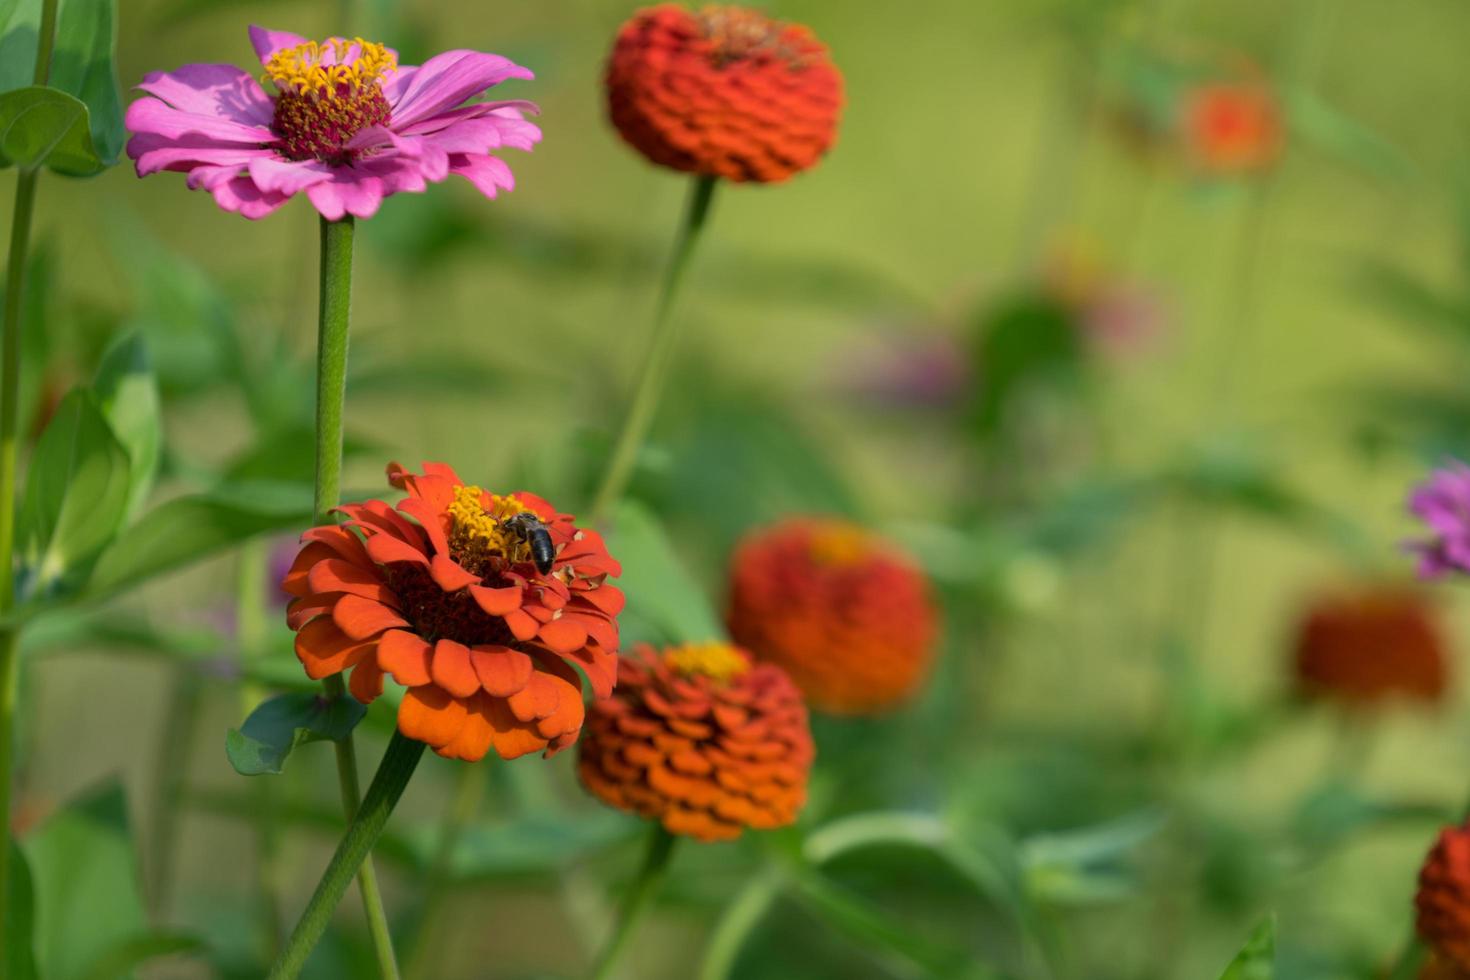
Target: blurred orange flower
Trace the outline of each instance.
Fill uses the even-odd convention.
[[[1439,701],[1447,688],[1449,671],[1446,642],[1433,606],[1422,595],[1406,587],[1369,585],[1321,597],[1307,609],[1298,627],[1293,651],[1296,684],[1302,693],[1354,705],[1370,705],[1397,697],[1429,702]]]
[[[1205,173],[1220,176],[1239,175],[1263,170],[1275,163],[1284,147],[1284,129],[1279,107],[1272,91],[1258,84],[1234,83],[1215,83],[1196,87],[1185,95],[1182,121],[1187,150],[1196,166]]]
[[[796,518],[750,535],[739,546],[732,561],[730,597],[727,618],[732,637],[760,659],[778,664],[788,672],[815,707],[835,714],[879,713],[911,696],[924,681],[935,651],[939,618],[922,571],[892,546],[854,524],[834,519]]]
[[[792,824],[805,801],[808,776],[815,751],[801,694],[783,671],[770,664],[753,664],[747,653],[727,644],[677,646],[660,652],[644,645],[620,662],[615,696],[592,706],[579,752],[579,774],[589,791],[612,806],[660,820],[668,832],[709,841],[739,837],[744,828],[767,829]]]
[[[1470,973],[1470,827],[1462,826],[1444,828],[1421,868],[1415,903],[1417,912],[1416,927],[1418,934],[1431,948],[1443,966]]]
[[[407,689],[398,712],[398,730],[448,757],[478,761],[491,747],[506,760],[543,749],[551,755],[576,741],[585,715],[579,668],[599,698],[609,696],[616,680],[617,616],[624,604],[622,592],[605,580],[621,573],[596,531],[579,527],[540,498],[523,492],[500,496],[467,484],[447,465],[430,463],[417,475],[391,463],[388,480],[409,495],[394,507],[380,500],[341,506],[345,524],[316,527],[302,535],[303,546],[282,585],[294,597],[287,610],[288,625],[297,632],[295,650],[310,677],[319,679],[351,668],[350,691],[365,704],[382,694],[385,673]]]
[[[736,181],[777,182],[815,165],[834,143],[843,99],[843,80],[826,51],[806,27],[774,21],[754,10],[733,6],[706,6],[697,14],[672,3],[641,10],[621,28],[607,66],[606,81],[610,118],[623,138],[652,162],[678,170]]]

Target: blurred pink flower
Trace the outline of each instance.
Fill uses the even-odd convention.
[[[837,384],[846,394],[861,400],[895,408],[944,410],[955,407],[965,396],[973,380],[969,354],[955,339],[946,334],[909,334],[885,338],[859,353],[843,367]]]
[[[127,147],[140,177],[164,170],[186,172],[189,189],[208,189],[222,209],[258,220],[301,191],[327,220],[373,216],[386,195],[420,191],[454,173],[466,178],[489,199],[515,185],[509,166],[490,152],[507,146],[529,151],[542,134],[522,116],[536,105],[522,101],[461,103],[510,78],[532,79],[532,72],[496,55],[458,49],[437,55],[421,66],[397,66],[397,53],[374,42],[333,38],[319,44],[294,34],[251,27],[250,37],[276,95],[268,94],[250,73],[227,64],[191,64],[172,72],[150,73],[139,87],[148,95],[129,106],[125,122],[134,135]]]

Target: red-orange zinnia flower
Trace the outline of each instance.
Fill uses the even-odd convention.
[[[1196,166],[1204,172],[1216,175],[1244,174],[1265,169],[1278,159],[1284,144],[1284,127],[1276,100],[1268,89],[1255,84],[1218,83],[1201,86],[1188,93],[1185,100],[1183,123],[1187,149]]]
[[[745,538],[733,558],[727,620],[733,638],[760,659],[775,663],[787,670],[815,707],[834,713],[854,714],[881,711],[909,697],[923,682],[934,653],[938,618],[924,574],[895,548],[860,527],[841,520],[795,518]]]
[[[1431,955],[1424,963],[1418,972],[1416,980],[1470,980],[1470,974],[1456,967],[1438,955]]]
[[[645,645],[621,660],[615,696],[593,704],[579,751],[579,772],[584,785],[605,803],[659,820],[669,832],[708,841],[738,837],[744,828],[766,829],[792,824],[803,805],[814,747],[801,694],[783,671],[771,664],[754,664],[747,653],[724,643],[679,646],[659,652]]]
[[[1470,826],[1445,827],[1426,858],[1419,875],[1419,887],[1415,898],[1417,932],[1446,966],[1470,973]]]
[[[706,6],[697,14],[672,3],[641,10],[621,28],[607,66],[606,81],[610,118],[624,139],[652,162],[682,171],[737,181],[776,182],[814,166],[833,144],[843,100],[843,79],[824,48],[806,27],[775,21],[758,12],[737,6]]]
[[[1302,693],[1360,706],[1375,704],[1397,697],[1430,702],[1439,701],[1447,688],[1449,671],[1445,639],[1433,607],[1421,594],[1404,587],[1361,587],[1321,597],[1308,608],[1299,625],[1294,646],[1294,666],[1297,686]]]
[[[406,689],[398,714],[398,730],[449,757],[477,761],[492,747],[505,759],[544,749],[549,755],[575,742],[585,716],[579,668],[585,673],[597,697],[607,697],[615,684],[618,641],[616,618],[625,603],[621,591],[605,580],[621,573],[596,531],[579,527],[540,498],[523,492],[500,496],[465,483],[449,466],[430,463],[417,475],[390,463],[389,481],[408,494],[395,508],[380,500],[340,506],[345,524],[312,527],[282,587],[295,597],[287,609],[288,624],[297,631],[296,652],[310,677],[319,679],[351,668],[350,691],[365,704],[382,694],[385,672]],[[555,554],[538,557],[532,544],[547,543]]]

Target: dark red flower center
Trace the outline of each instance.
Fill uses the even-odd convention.
[[[410,562],[396,562],[386,567],[388,583],[402,602],[403,614],[418,635],[430,642],[440,639],[451,639],[467,646],[484,645],[513,645],[515,638],[502,618],[491,616],[483,611],[467,590],[448,593],[433,580],[425,566]]]
[[[335,165],[351,163],[359,154],[346,146],[360,131],[372,126],[387,126],[392,112],[383,92],[375,86],[352,93],[320,98],[314,95],[282,94],[276,100],[272,129],[279,139],[278,150],[291,161],[315,159]]]

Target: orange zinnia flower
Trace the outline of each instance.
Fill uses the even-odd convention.
[[[1326,596],[1311,604],[1301,621],[1295,641],[1294,664],[1297,686],[1302,693],[1358,706],[1377,704],[1398,696],[1424,702],[1438,702],[1448,686],[1448,662],[1445,639],[1433,607],[1420,593],[1402,587],[1366,587]]]
[[[1429,945],[1443,965],[1464,972],[1470,972],[1470,827],[1462,826],[1444,828],[1421,869],[1415,903],[1417,912],[1416,927],[1419,936]]]
[[[1204,172],[1217,175],[1242,174],[1266,169],[1278,159],[1284,144],[1284,128],[1277,103],[1268,89],[1252,84],[1218,83],[1197,87],[1185,99],[1183,124],[1187,148],[1196,165]]]
[[[709,841],[739,837],[744,828],[767,829],[792,824],[803,805],[814,749],[802,696],[786,674],[772,664],[753,664],[748,654],[727,644],[686,645],[658,652],[645,645],[619,662],[618,687],[613,697],[593,704],[579,752],[579,772],[584,785],[605,803],[661,821],[668,832]]]
[[[938,615],[930,599],[928,583],[917,567],[890,545],[854,524],[832,519],[792,519],[750,536],[738,548],[732,563],[728,624],[733,638],[763,660],[774,662],[788,671],[813,705],[828,712],[847,714],[873,713],[893,706],[913,694],[924,680],[934,654]]]
[[[313,527],[282,585],[294,598],[287,610],[288,623],[297,633],[295,650],[310,677],[319,679],[351,668],[350,691],[365,704],[382,694],[385,672],[406,689],[398,714],[398,729],[446,757],[479,760],[491,746],[506,760],[543,749],[550,755],[575,742],[585,715],[579,667],[600,699],[609,695],[616,680],[617,616],[625,603],[621,591],[605,580],[621,573],[596,531],[579,527],[540,498],[523,492],[500,496],[467,484],[446,464],[426,464],[420,476],[390,463],[389,481],[409,495],[394,508],[379,500],[341,506],[345,524]]]
[[[682,171],[737,181],[776,182],[814,166],[833,144],[843,100],[843,80],[824,48],[806,27],[771,20],[759,12],[736,6],[708,6],[696,13],[670,3],[640,11],[621,28],[607,67],[606,80],[610,118],[624,139],[652,162]]]

